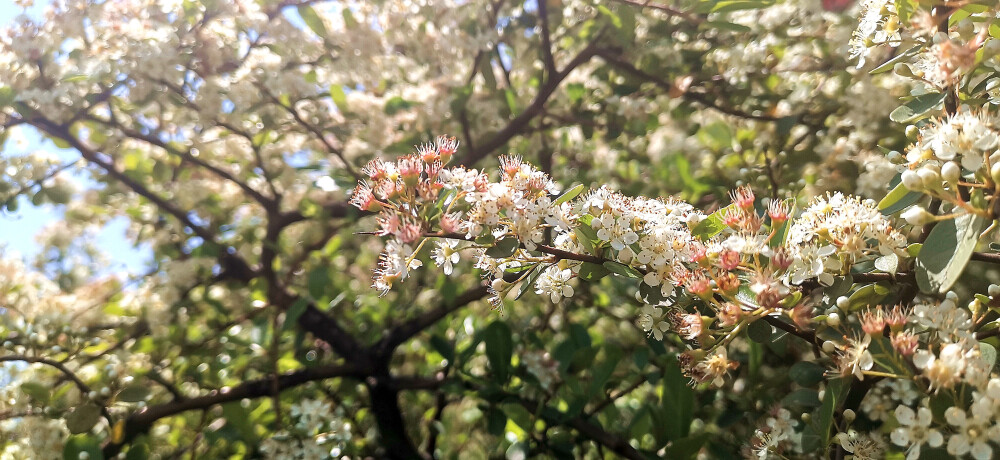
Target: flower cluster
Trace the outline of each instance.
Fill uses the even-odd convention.
[[[793,223],[788,231],[787,245],[793,254],[794,261],[789,269],[790,281],[797,284],[808,278],[818,277],[821,282],[828,285],[833,282],[833,275],[871,255],[876,255],[894,262],[905,255],[906,238],[893,227],[889,219],[877,210],[874,203],[837,193],[825,197],[816,198]]]
[[[467,251],[489,282],[493,303],[499,307],[514,290],[519,295],[531,289],[555,302],[574,296],[579,279],[592,282],[610,274],[635,279],[638,299],[645,304],[639,315],[639,327],[659,340],[668,330],[699,346],[684,355],[682,367],[693,382],[721,384],[723,376],[737,365],[727,357],[726,348],[750,323],[781,314],[806,327],[814,320],[813,307],[805,301],[799,285],[811,278],[828,285],[849,266],[870,259],[892,272],[905,252],[905,239],[871,203],[837,193],[816,200],[797,218],[787,202],[772,200],[760,211],[753,191],[745,186],[731,193],[732,204],[708,215],[681,200],[630,197],[605,187],[583,194],[580,185],[556,197],[557,186],[547,176],[515,157],[502,157],[498,180],[478,170],[442,167],[442,160],[454,154],[455,142],[443,137],[392,163],[376,159],[364,169],[370,180],[357,185],[351,202],[362,210],[379,211],[377,234],[390,236],[374,276],[374,287],[384,292],[422,264],[419,253],[428,241],[435,241],[429,257],[449,275]],[[856,375],[871,368],[871,356],[859,345],[859,351],[849,359]],[[890,257],[892,264],[880,263]]]

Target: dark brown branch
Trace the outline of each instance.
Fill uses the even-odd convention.
[[[0,356],[0,362],[23,362],[47,365],[59,371],[68,379],[73,382],[84,397],[92,392],[90,387],[62,363],[47,358],[39,357],[33,357],[18,355],[11,355],[7,356]],[[113,419],[105,406],[101,403],[100,407],[102,414],[110,426],[114,423]]]
[[[404,322],[394,328],[381,339],[373,348],[377,356],[389,356],[395,348],[413,336],[427,328],[454,311],[486,296],[488,292],[487,286],[478,286],[462,293],[451,302],[443,303],[437,308],[428,311],[415,318]]]
[[[516,400],[531,413],[538,414],[545,419],[547,424],[567,426],[576,430],[585,437],[627,459],[643,460],[647,458],[630,445],[626,439],[607,431],[602,427],[593,423],[582,417],[575,417],[567,419],[552,417],[543,410],[540,410],[540,403],[523,399],[515,395],[509,395],[508,398]]]
[[[152,135],[147,135],[125,126],[113,118],[109,121],[100,119],[96,117],[87,117],[92,121],[103,123],[107,126],[118,130],[124,135],[130,138],[142,141],[153,146],[160,148],[168,153],[209,171],[219,177],[236,185],[249,196],[267,209],[272,209],[277,207],[275,200],[265,196],[251,187],[245,182],[238,179],[230,173],[203,160],[193,155],[188,151],[183,151],[173,147]]]
[[[597,54],[597,43],[600,37],[599,33],[599,37],[589,44],[582,50],[561,70],[549,76],[541,86],[531,104],[520,114],[513,119],[490,139],[477,143],[474,150],[469,149],[466,155],[456,162],[460,165],[469,165],[474,164],[505,144],[516,135],[521,134],[531,121],[542,112],[548,100],[566,77],[574,70]]]
[[[537,13],[540,19],[541,25],[541,53],[543,62],[548,75],[554,75],[558,72],[556,66],[552,49],[551,36],[551,32],[548,15],[548,5],[546,1],[537,1]]]
[[[657,3],[650,0],[643,1],[635,0],[614,0],[620,3],[636,6],[642,8],[650,8],[664,12],[669,15],[681,18],[693,24],[699,24],[705,21],[703,18],[691,14],[677,9],[670,6]]]
[[[711,100],[707,94],[688,91],[683,91],[680,96],[689,101],[720,112],[729,115],[735,116],[740,118],[767,121],[777,121],[782,118],[745,112],[735,108],[723,106]],[[634,76],[654,84],[665,91],[669,92],[675,87],[672,83],[658,76],[646,72],[636,67],[613,53],[602,51],[597,55],[610,64]]]
[[[123,446],[139,435],[149,430],[158,420],[192,410],[205,409],[217,405],[240,400],[246,398],[255,398],[269,396],[272,390],[272,378],[268,377],[246,382],[227,390],[215,391],[208,395],[147,407],[131,415],[125,419],[124,435],[120,443],[108,443],[104,448],[105,457],[109,458],[117,454]],[[280,390],[286,390],[309,382],[339,377],[363,378],[363,376],[356,367],[348,365],[311,368],[283,374],[276,378]]]

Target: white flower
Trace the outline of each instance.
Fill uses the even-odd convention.
[[[981,398],[979,401],[974,400],[972,414],[967,414],[964,410],[953,406],[945,410],[945,418],[948,423],[956,428],[956,432],[950,436],[947,445],[948,453],[957,456],[962,456],[969,452],[977,460],[986,460],[992,458],[992,449],[989,443],[993,440],[1000,439],[1000,426],[996,425],[991,418],[992,412],[974,409],[978,405],[983,405]]]
[[[850,339],[849,343],[837,361],[843,375],[847,375],[852,374],[860,380],[864,380],[864,372],[872,369],[874,362],[873,357],[868,348],[871,338],[867,333],[862,339]]]
[[[854,430],[850,430],[846,433],[838,433],[837,439],[845,451],[853,455],[854,460],[875,460],[883,458],[884,448],[882,439],[875,433],[859,433]]]
[[[445,275],[452,275],[454,264],[458,263],[460,259],[459,251],[456,248],[458,244],[457,240],[442,239],[437,242],[437,247],[431,252],[431,256],[435,263],[442,268]]]
[[[895,411],[896,420],[902,425],[892,431],[890,437],[893,443],[899,446],[908,446],[906,460],[916,460],[920,455],[921,446],[925,443],[932,447],[940,447],[944,441],[942,434],[937,430],[930,427],[932,420],[932,414],[930,409],[926,407],[919,407],[916,413],[910,408],[906,406],[898,406]]]
[[[557,302],[564,297],[572,297],[574,294],[574,289],[568,282],[573,276],[571,269],[560,269],[558,266],[554,265],[547,268],[538,278],[535,285],[535,292],[538,294],[547,294],[553,302]]]
[[[950,388],[960,380],[962,373],[966,366],[966,358],[967,352],[961,344],[952,343],[942,347],[938,356],[926,350],[918,350],[913,357],[914,364],[930,382],[930,388],[935,391],[944,388]]]

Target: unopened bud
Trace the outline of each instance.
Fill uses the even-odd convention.
[[[916,172],[911,170],[907,170],[902,173],[901,178],[902,182],[906,188],[912,191],[923,191],[923,182],[920,176]]]
[[[941,187],[941,177],[939,173],[933,169],[925,167],[918,170],[917,173],[921,180],[925,189],[936,189]]]
[[[887,160],[894,164],[899,164],[905,162],[905,158],[900,152],[896,151],[892,151],[887,154]]]
[[[847,310],[849,306],[850,302],[849,298],[845,296],[841,296],[836,299],[836,306],[842,310]]]
[[[855,420],[856,416],[856,414],[854,410],[850,409],[845,409],[843,413],[843,419],[849,423]]]
[[[822,348],[825,353],[831,354],[835,352],[837,348],[835,343],[834,342],[827,340],[829,341],[824,341],[822,345]]]
[[[1000,296],[1000,285],[994,284],[992,284],[988,286],[988,293],[990,297],[995,297]]]
[[[826,324],[831,327],[838,327],[841,323],[840,316],[836,313],[832,313],[828,315],[826,320]]]
[[[994,183],[1000,183],[1000,163],[994,163],[991,168],[990,173],[992,179],[993,179]]]
[[[918,128],[914,125],[911,124],[906,127],[904,132],[907,138],[911,141],[916,141],[919,133]]]
[[[935,217],[934,215],[930,213],[920,206],[913,206],[902,213],[901,217],[908,223],[915,226],[922,226],[934,221]]]
[[[945,182],[952,185],[958,184],[960,180],[961,176],[961,168],[956,162],[952,161],[944,164],[941,169],[941,175]]]
[[[494,291],[499,292],[503,291],[505,288],[507,284],[503,279],[497,278],[491,282],[491,286]]]

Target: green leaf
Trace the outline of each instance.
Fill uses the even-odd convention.
[[[503,411],[495,407],[491,407],[486,411],[487,428],[487,432],[495,436],[501,436],[504,434],[504,430],[507,423],[508,419]]]
[[[719,151],[732,146],[732,132],[728,124],[724,122],[716,122],[711,124],[704,126],[698,130],[697,135],[698,140],[704,145],[712,150]]]
[[[96,438],[84,435],[75,435],[69,437],[64,445],[63,454],[64,460],[80,460],[81,454],[86,453],[89,460],[101,460],[104,458],[100,443]]]
[[[918,192],[911,191],[905,187],[902,183],[898,183],[878,204],[878,208],[883,215],[891,215],[904,209],[917,202],[923,195]]]
[[[584,85],[580,83],[572,83],[566,85],[566,93],[571,102],[575,104],[582,100],[586,93]]]
[[[284,331],[291,330],[296,324],[299,318],[309,305],[309,300],[305,298],[300,297],[289,307],[285,314],[285,317],[283,321],[281,330]]]
[[[257,436],[254,428],[254,424],[250,419],[248,411],[238,402],[230,402],[222,405],[222,411],[227,425],[233,426],[242,439],[249,442],[256,442]]]
[[[610,20],[612,25],[617,29],[622,28],[622,21],[620,17],[604,5],[598,5],[598,9],[602,16],[606,17]]]
[[[69,74],[60,80],[68,83],[84,81],[88,79],[88,75],[84,74]]]
[[[308,290],[310,295],[314,300],[318,300],[324,298],[331,281],[329,272],[327,266],[321,266],[311,271],[308,278]]]
[[[16,97],[13,88],[8,87],[0,86],[0,107],[7,106],[15,102]]]
[[[547,267],[540,267],[536,265],[532,267],[534,271],[529,274],[520,284],[518,292],[515,297],[515,300],[519,299],[526,293],[531,291],[532,287],[537,279]]]
[[[571,188],[566,191],[555,200],[553,202],[553,206],[558,206],[571,200],[575,198],[587,188],[582,184],[576,186]]]
[[[384,112],[388,115],[393,115],[401,111],[414,107],[415,105],[413,102],[406,100],[401,97],[396,96],[387,100],[384,108]]]
[[[977,245],[981,231],[986,224],[986,220],[974,214],[966,214],[956,218],[937,222],[929,234],[916,258],[916,278],[921,291],[928,293],[946,293],[961,275]]]
[[[578,275],[580,279],[587,281],[596,281],[606,276],[610,273],[609,270],[602,265],[588,262],[584,262],[580,267]]]
[[[769,247],[773,248],[777,248],[784,245],[787,238],[788,230],[792,223],[792,219],[789,219],[784,222],[781,225],[774,233],[774,234],[768,242]]]
[[[869,73],[873,75],[887,72],[893,70],[896,63],[906,60],[916,55],[922,45],[916,45],[901,53],[872,70]]]
[[[877,284],[870,284],[857,289],[849,298],[848,312],[854,312],[866,306],[875,306],[885,298],[888,293],[887,290]]]
[[[604,358],[592,371],[592,379],[587,394],[588,399],[592,398],[600,392],[611,376],[618,363],[622,361],[622,351],[620,347],[615,345],[603,346]]]
[[[816,452],[826,448],[829,444],[830,438],[830,432],[833,425],[835,411],[839,408],[849,385],[845,384],[845,379],[828,380],[823,399],[822,405],[813,418],[812,423],[808,426],[803,434],[803,447],[806,452]]]
[[[50,397],[50,387],[37,382],[29,381],[27,382],[23,382],[20,386],[21,391],[26,394],[34,400],[43,404],[49,401]]]
[[[505,101],[510,112],[514,116],[518,115],[518,109],[516,96],[514,92],[509,89],[505,89],[504,92]]]
[[[607,270],[618,275],[633,278],[642,278],[643,276],[637,269],[614,261],[606,261],[603,265]]]
[[[785,396],[781,401],[781,406],[799,406],[807,408],[813,408],[821,405],[816,389],[803,388],[794,391]]]
[[[704,432],[690,436],[674,440],[664,449],[662,458],[673,459],[692,459],[696,458],[704,445],[708,442],[712,435]]]
[[[135,403],[145,401],[146,401],[152,393],[149,386],[138,384],[131,384],[119,391],[116,397],[118,401]]]
[[[729,205],[714,212],[701,221],[692,230],[692,235],[704,240],[706,240],[719,234],[727,227],[724,221],[724,217],[734,205]]]
[[[755,342],[760,343],[766,343],[770,342],[773,331],[773,327],[765,321],[761,320],[756,320],[748,325],[747,330],[748,337]]]
[[[331,85],[329,89],[331,99],[339,110],[345,114],[348,110],[347,102],[346,98],[346,94],[342,86],[338,85]]]
[[[484,331],[484,340],[486,348],[486,353],[491,369],[499,383],[504,383],[509,379],[510,364],[513,351],[512,332],[508,325],[501,321],[493,321]]]
[[[899,263],[899,258],[895,253],[882,256],[878,257],[874,262],[876,269],[889,273],[894,274],[897,272]]]
[[[509,257],[513,255],[520,244],[520,241],[514,237],[505,237],[495,242],[495,244],[486,250],[485,254],[490,257],[500,259]]]
[[[664,373],[662,383],[661,409],[666,416],[662,422],[662,430],[667,440],[678,440],[688,435],[693,417],[695,398],[694,390],[688,384],[688,380],[682,373],[675,360],[671,360],[664,368]]]
[[[760,9],[774,4],[775,0],[722,0],[708,2],[713,5],[710,12],[715,13],[720,13],[751,9]]]
[[[928,93],[916,97],[897,108],[890,113],[890,119],[895,122],[900,123],[908,123],[918,119],[942,103],[946,97],[946,93]]]
[[[320,37],[325,39],[327,37],[328,33],[324,23],[322,19],[310,5],[302,5],[298,7],[298,13],[308,27]]]
[[[871,337],[868,348],[873,357],[874,362],[880,366],[884,371],[904,376],[911,375],[911,371],[908,365],[905,364],[905,360],[896,351],[889,339],[878,334]]]
[[[812,387],[816,385],[824,379],[825,368],[813,362],[801,361],[791,366],[788,372],[789,378],[796,383],[805,387]]]
[[[72,434],[79,434],[88,432],[97,424],[101,417],[101,410],[96,404],[88,403],[77,407],[66,415],[64,418],[67,427]]]
[[[997,358],[997,351],[995,347],[988,343],[982,342],[979,343],[980,349],[980,356],[985,362],[990,365],[986,368],[992,369],[995,365]]]
[[[430,339],[430,343],[431,347],[450,363],[454,363],[455,354],[454,345],[439,335],[433,335]]]

